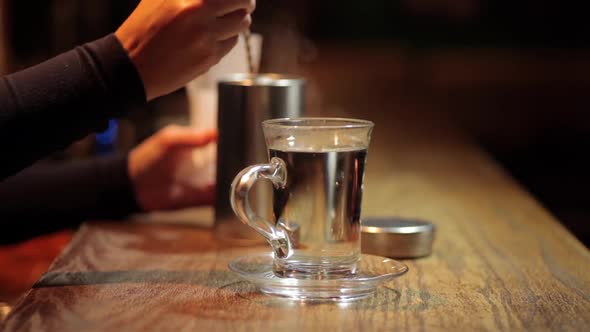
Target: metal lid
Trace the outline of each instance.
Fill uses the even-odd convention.
[[[363,253],[377,255],[394,258],[415,258],[429,255],[432,250],[432,245],[434,238],[435,228],[433,224],[426,221],[414,219],[407,219],[396,217],[369,217],[363,219],[361,223],[361,229],[362,233],[361,244]]]

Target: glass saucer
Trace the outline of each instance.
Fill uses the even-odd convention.
[[[369,295],[381,284],[401,275],[408,271],[408,267],[403,263],[384,257],[369,255],[362,255],[355,274],[346,277],[327,279],[305,279],[285,278],[275,275],[273,271],[273,260],[272,253],[259,253],[236,258],[229,264],[229,268],[243,278],[253,283],[263,293],[270,295],[307,300],[322,300],[335,301],[359,299]]]

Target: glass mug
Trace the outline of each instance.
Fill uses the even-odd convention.
[[[270,162],[247,167],[236,176],[230,189],[230,202],[235,213],[242,222],[252,227],[270,243],[273,253],[273,271],[277,276],[310,279],[337,278],[353,274],[361,255],[361,232],[360,221],[365,163],[371,134],[374,124],[364,120],[336,118],[286,118],[266,120],[262,125]],[[251,208],[248,201],[249,190],[259,178],[269,180],[273,183],[273,208],[274,222],[261,218]]]

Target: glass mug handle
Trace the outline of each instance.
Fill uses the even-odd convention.
[[[285,258],[289,256],[292,248],[288,235],[285,230],[276,227],[268,221],[254,213],[249,204],[249,191],[257,180],[262,179],[266,179],[270,180],[275,188],[281,189],[285,187],[287,178],[286,166],[283,160],[274,156],[268,164],[261,164],[250,166],[242,170],[234,179],[231,186],[230,195],[230,200],[233,211],[243,223],[255,229],[260,235],[264,236],[271,246],[276,258]]]

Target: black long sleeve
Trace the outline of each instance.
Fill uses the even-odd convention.
[[[132,184],[128,176],[126,156],[115,155],[110,157],[62,162],[49,162],[39,163],[0,182],[0,230],[0,243],[12,242],[47,232],[75,226],[88,219],[117,219],[140,210],[135,199]]]
[[[35,66],[0,78],[0,181],[52,153],[65,147],[91,133],[105,129],[109,119],[123,115],[130,109],[147,103],[144,88],[136,69],[116,37],[112,34],[76,48]]]

